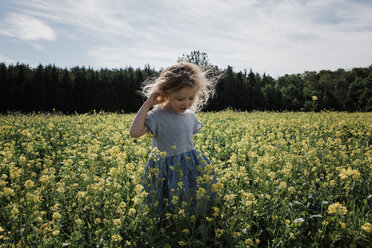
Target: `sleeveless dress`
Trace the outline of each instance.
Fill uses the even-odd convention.
[[[212,189],[212,185],[216,183],[216,179],[215,172],[209,159],[199,151],[196,150],[193,144],[193,135],[199,131],[203,126],[192,111],[187,110],[183,113],[177,113],[170,110],[165,107],[152,109],[148,114],[145,122],[152,134],[152,151],[149,159],[146,165],[144,180],[144,188],[147,193],[147,203],[162,214],[175,211],[178,213],[182,208],[186,213],[195,214],[203,214],[210,208],[216,196]]]

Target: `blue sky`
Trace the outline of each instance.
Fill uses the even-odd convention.
[[[338,0],[245,0],[161,0],[155,1],[143,0],[0,0],[0,61],[10,64],[20,62],[32,66],[54,64],[59,67],[88,66],[98,69],[105,68],[144,67],[145,63],[158,70],[176,62],[178,57],[196,50],[207,53],[211,63],[221,68],[231,65],[235,71],[250,69],[261,74],[265,73],[275,77],[287,74],[326,69],[333,70],[340,68],[348,69],[372,65],[372,0]]]

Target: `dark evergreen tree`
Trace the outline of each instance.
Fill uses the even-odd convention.
[[[262,92],[265,100],[265,108],[263,109],[270,110],[280,110],[281,100],[281,92],[275,87],[276,83],[276,81],[271,77],[264,74],[261,81]]]
[[[0,112],[15,111],[32,112],[57,110],[66,113],[98,111],[123,112],[136,112],[145,100],[141,93],[141,83],[150,77],[154,78],[161,73],[147,65],[143,69],[130,67],[112,70],[104,69],[96,70],[92,68],[78,67],[62,69],[58,68],[54,65],[39,65],[35,69],[23,64],[9,65],[0,62]],[[195,51],[188,55],[184,55],[178,60],[185,60],[198,64],[208,71],[210,77],[221,76],[216,86],[216,95],[203,110],[210,111],[217,111],[229,108],[240,110],[291,110],[295,111],[304,110],[309,111],[314,110],[314,103],[313,96],[317,97],[317,110],[324,109],[330,109],[344,111],[372,111],[372,66],[365,68],[354,68],[348,72],[342,69],[335,71],[324,70],[319,72],[304,72],[303,74],[285,75],[275,80],[267,74],[262,76],[252,71],[235,72],[230,65],[223,71],[210,64],[206,53]]]

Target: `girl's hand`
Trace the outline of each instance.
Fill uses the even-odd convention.
[[[162,103],[166,100],[165,99],[166,93],[164,91],[160,90],[157,90],[153,92],[150,96],[147,101],[151,106]]]

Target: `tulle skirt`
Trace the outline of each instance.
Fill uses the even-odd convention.
[[[145,173],[143,183],[144,189],[147,194],[146,204],[151,208],[156,210],[161,214],[182,210],[188,214],[193,214],[197,215],[205,213],[210,209],[216,197],[213,185],[216,184],[216,177],[214,169],[209,159],[203,154],[195,149],[191,151],[182,153],[177,155],[164,157],[159,154],[152,154],[146,165]]]

